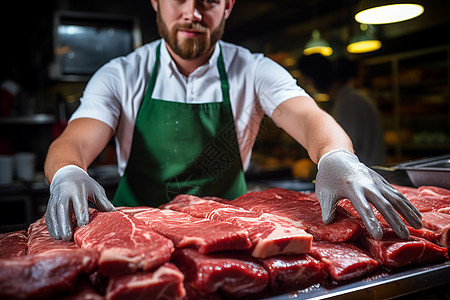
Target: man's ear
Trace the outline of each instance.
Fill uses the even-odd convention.
[[[158,11],[158,0],[150,0],[152,6],[155,12]]]
[[[225,0],[225,19],[227,19],[230,15],[235,2],[235,0]]]

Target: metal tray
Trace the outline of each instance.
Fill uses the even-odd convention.
[[[353,299],[357,300],[362,299],[387,299],[394,298],[427,290],[427,291],[442,286],[446,289],[450,284],[450,260],[442,263],[426,266],[418,267],[413,269],[400,271],[391,274],[385,273],[379,274],[349,283],[330,287],[317,285],[304,290],[294,291],[280,295],[263,299],[279,300],[296,299],[344,299],[346,300]]]
[[[406,172],[411,181],[416,187],[424,185],[429,185],[441,187],[445,188],[450,189],[450,154],[447,155],[430,158],[423,159],[400,164],[394,167],[395,169],[407,171]]]

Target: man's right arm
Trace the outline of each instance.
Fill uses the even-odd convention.
[[[73,236],[72,219],[72,212],[74,212],[78,226],[85,226],[89,221],[88,200],[94,202],[100,211],[113,211],[114,207],[107,198],[104,190],[87,172],[88,167],[104,148],[113,135],[113,130],[103,122],[93,119],[83,118],[72,121],[60,136],[50,146],[44,167],[45,174],[50,186],[50,195],[46,212],[46,224],[51,236],[56,239],[70,240]]]
[[[109,126],[102,122],[94,119],[85,118],[82,118],[71,121],[64,131],[50,146],[47,155],[44,167],[45,175],[50,185],[55,172],[66,165],[75,165],[86,171],[89,166],[101,152],[110,140],[113,135],[113,130]]]

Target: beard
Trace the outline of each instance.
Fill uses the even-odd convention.
[[[199,23],[194,23],[179,25],[175,25],[170,31],[164,22],[158,9],[156,17],[158,30],[159,34],[166,42],[175,53],[183,59],[188,60],[193,60],[210,51],[219,39],[223,36],[225,25],[225,17],[223,16],[219,25],[211,32],[210,28],[205,27]],[[186,38],[181,41],[178,40],[177,32],[180,30],[195,30],[202,33],[192,38]]]

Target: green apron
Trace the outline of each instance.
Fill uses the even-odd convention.
[[[229,86],[224,66],[221,47],[217,65],[219,70],[223,97],[223,102],[216,102],[200,104],[192,104],[166,101],[152,98],[155,83],[158,69],[161,43],[156,50],[156,59],[146,92],[136,118],[131,151],[127,166],[116,192],[114,202],[115,206],[138,206],[142,205],[156,207],[169,201],[179,194],[190,194],[200,196],[215,196],[227,199],[233,199],[245,193],[247,189],[237,139],[229,95]]]

